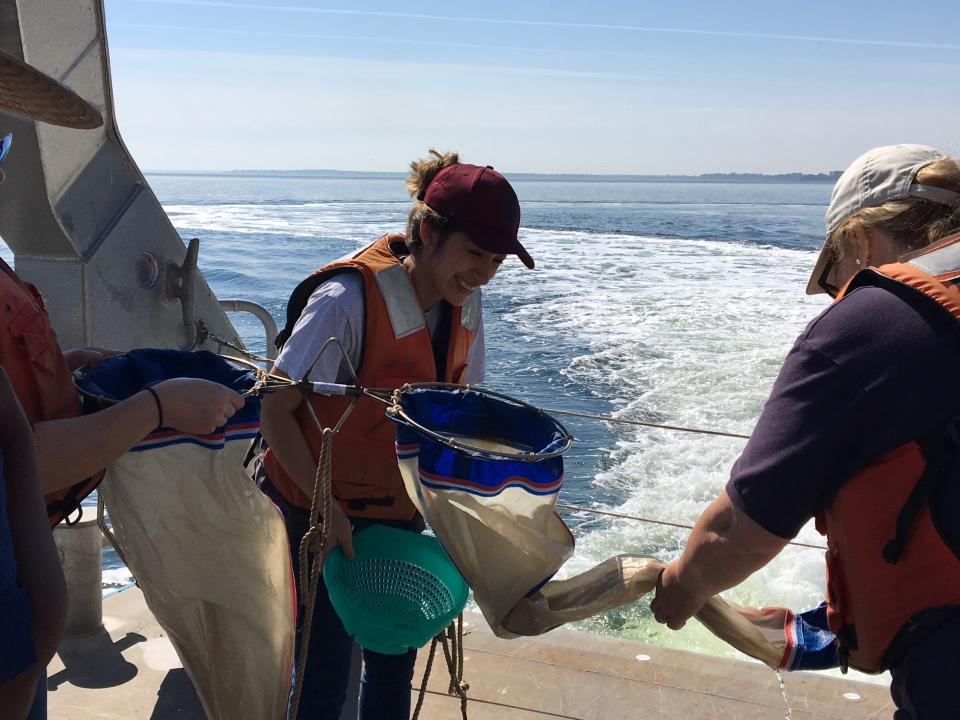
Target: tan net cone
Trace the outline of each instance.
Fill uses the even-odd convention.
[[[96,128],[103,124],[101,114],[78,95],[47,75],[0,50],[0,109],[52,124],[75,128]]]

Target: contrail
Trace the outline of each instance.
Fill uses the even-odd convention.
[[[181,31],[193,31],[245,36],[286,37],[310,39],[329,39],[394,43],[432,45],[441,47],[530,50],[529,48],[458,43],[450,43],[365,36],[331,35],[220,28],[201,28],[190,26],[118,22],[113,26],[142,29]],[[649,77],[630,73],[620,73],[597,71],[581,71],[561,69],[496,65],[492,66],[481,66],[469,64],[459,66],[466,69],[494,70],[509,73],[556,77],[573,77],[595,79],[622,80],[649,80]],[[542,50],[533,49],[537,52],[555,53],[564,51]]]
[[[499,45],[423,40],[415,38],[392,38],[376,36],[306,33],[213,27],[186,26],[178,25],[118,22],[111,23],[111,27],[121,27],[150,30],[161,30],[199,32],[232,35],[264,37],[275,37],[329,40],[341,40],[441,47],[501,50],[513,50],[554,54],[571,52],[558,49],[542,48],[534,48],[519,46]]]
[[[679,34],[741,38],[784,40],[788,41],[928,49],[960,50],[960,45],[956,44],[816,36],[705,30],[686,28],[656,27],[622,24],[611,24],[509,19],[361,10],[319,8],[291,5],[270,5],[239,3],[226,0],[132,0],[140,3],[213,7],[252,10],[330,15],[366,16],[486,24],[564,28],[571,29],[593,29],[629,32]]]

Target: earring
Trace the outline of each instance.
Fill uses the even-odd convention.
[[[859,266],[861,265],[861,261],[858,257],[855,262],[857,266]]]

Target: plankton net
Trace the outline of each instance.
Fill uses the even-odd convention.
[[[397,421],[397,457],[406,490],[472,589],[475,599],[491,627],[502,634],[502,621],[521,599],[545,584],[573,553],[575,540],[555,509],[557,495],[564,481],[562,454],[571,446],[572,437],[561,424],[538,409],[494,392],[440,385],[416,385],[403,388],[393,396],[398,402],[387,409],[387,416]]]
[[[142,591],[147,605],[170,639],[196,689],[206,716],[213,720],[271,720],[285,716],[294,652],[294,591],[286,532],[279,510],[259,491],[243,467],[243,458],[259,426],[259,402],[251,396],[245,406],[212,434],[197,436],[160,426],[108,467],[98,493],[108,508],[112,529],[108,534]],[[212,353],[149,349],[109,358],[76,380],[88,412],[99,411],[163,380],[176,377],[204,378],[248,395],[255,379],[248,372]]]
[[[572,438],[563,425],[541,409],[491,391],[461,386],[431,383],[405,386],[392,393],[386,415],[398,423],[396,446],[398,462],[407,492],[473,591],[476,602],[494,633],[503,638],[541,634],[568,622],[583,619],[634,602],[655,588],[663,563],[651,557],[627,554],[615,556],[576,576],[561,580],[551,579],[574,552],[574,538],[555,508],[564,478],[562,454],[572,445]],[[781,608],[747,609],[714,596],[697,615],[697,619],[728,644],[774,668],[813,669],[837,666],[836,638],[827,630],[823,608],[798,615]]]

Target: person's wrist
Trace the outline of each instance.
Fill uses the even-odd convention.
[[[164,423],[163,404],[157,391],[152,387],[146,387],[146,392],[151,395],[155,404],[157,415],[157,427],[163,427]]]
[[[690,598],[694,598],[698,596],[699,584],[699,575],[695,572],[691,572],[688,566],[680,558],[670,563],[665,569],[663,582],[670,585],[677,591],[681,592]]]

